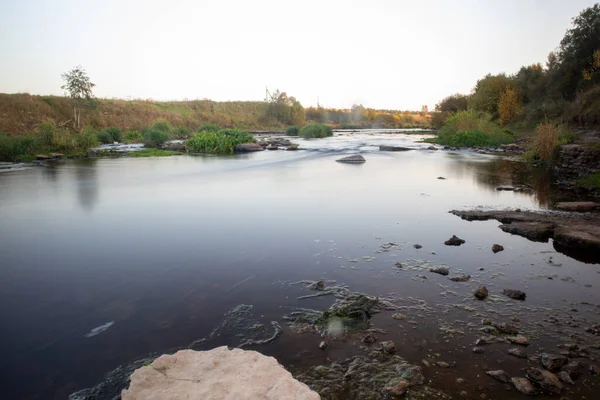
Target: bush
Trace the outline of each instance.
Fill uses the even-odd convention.
[[[74,137],[74,143],[78,150],[82,151],[86,151],[91,148],[99,146],[99,142],[96,134],[92,132],[84,132]]]
[[[186,142],[186,148],[188,152],[195,153],[226,154],[233,154],[236,145],[244,143],[255,143],[256,141],[252,135],[240,129],[224,129],[217,132],[208,130],[202,131],[195,135]]]
[[[125,133],[123,141],[126,143],[137,143],[142,142],[143,138],[141,133],[138,131],[129,131]]]
[[[0,132],[0,161],[14,161],[21,156],[29,154],[33,154],[39,150],[39,142],[37,138],[30,135],[10,137]]]
[[[142,132],[143,142],[145,146],[152,147],[157,147],[170,140],[171,138],[168,132],[158,129],[151,128],[147,128]]]
[[[46,121],[38,125],[37,132],[38,139],[40,145],[45,146],[51,146],[53,142],[55,133],[57,129],[56,124],[52,121]]]
[[[210,123],[206,123],[199,127],[198,132],[209,131],[219,132],[220,128],[218,125]]]
[[[322,124],[308,124],[303,127],[299,132],[299,136],[306,138],[322,138],[330,136],[333,136],[333,132],[330,126]]]
[[[291,126],[286,129],[286,135],[291,136],[297,136],[300,130],[301,129],[297,126]]]
[[[485,113],[481,114],[471,110],[457,112],[450,116],[440,130],[437,137],[434,142],[444,145],[455,147],[474,147],[497,146],[512,142],[513,138],[511,134],[492,121],[490,115]]]
[[[105,143],[122,142],[122,134],[120,129],[116,127],[112,126],[107,128],[106,128],[97,134],[97,137],[100,142]]]
[[[177,139],[187,139],[190,135],[190,130],[184,127],[178,127],[172,130],[172,136]]]
[[[172,130],[172,127],[168,121],[163,119],[159,119],[154,122],[150,128],[154,130],[160,131],[165,133],[170,134]]]

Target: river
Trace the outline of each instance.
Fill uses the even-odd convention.
[[[453,396],[462,390],[497,398],[521,398],[484,374],[485,368],[498,369],[498,364],[515,376],[524,365],[522,360],[504,360],[507,347],[494,348],[479,356],[470,352],[475,336],[471,331],[448,337],[438,328],[442,325],[464,330],[484,317],[520,318],[533,343],[529,351],[556,347],[564,338],[554,331],[542,329],[547,311],[578,322],[582,331],[588,321],[598,321],[600,272],[598,265],[581,263],[555,251],[551,243],[539,243],[501,232],[496,221],[466,222],[447,211],[473,207],[537,209],[550,208],[559,197],[549,189],[548,177],[513,159],[464,151],[429,151],[420,134],[355,133],[317,140],[295,139],[302,151],[270,151],[234,156],[190,156],[72,160],[0,175],[0,310],[1,392],[6,399],[64,399],[72,392],[97,384],[107,372],[134,359],[186,345],[210,334],[228,311],[240,304],[252,305],[258,322],[279,321],[285,332],[275,342],[255,348],[278,359],[293,372],[355,353],[361,343],[334,344],[325,353],[318,348],[319,336],[297,335],[285,328],[284,314],[293,307],[328,308],[332,298],[298,300],[307,290],[291,283],[302,279],[334,281],[356,291],[378,296],[395,295],[406,305],[425,304],[418,312],[409,307],[404,312],[413,323],[391,320],[389,313],[378,314],[373,323],[389,331],[385,338],[395,341],[401,355],[415,364],[434,353],[457,364],[455,368],[424,371],[433,384]],[[482,282],[496,295],[506,287],[527,292],[526,307],[510,299],[484,304],[472,299],[472,291]],[[471,274],[470,282],[455,282],[417,267],[447,265],[454,274]],[[368,162],[358,165],[335,163],[336,158],[361,153]],[[497,185],[526,184],[534,189],[529,192],[499,192]],[[595,393],[583,383],[567,389],[574,398]],[[384,144],[415,148],[406,152],[379,152],[378,146]],[[443,245],[453,234],[467,241],[460,248]],[[496,242],[506,249],[494,255],[490,249]],[[235,337],[223,336],[220,344],[235,344]],[[460,376],[468,381],[460,389],[453,383]],[[389,242],[395,245],[388,251],[376,251]],[[396,261],[415,268],[395,268]]]

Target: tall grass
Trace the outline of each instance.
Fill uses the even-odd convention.
[[[256,143],[256,139],[250,134],[245,131],[238,129],[222,129],[217,132],[209,130],[202,131],[196,134],[186,142],[186,148],[188,152],[193,153],[226,154],[232,154],[235,150],[235,145],[246,143]]]
[[[572,134],[565,125],[557,125],[550,122],[545,122],[538,125],[535,129],[531,146],[525,157],[531,161],[549,164],[553,162],[560,145],[571,143],[575,137]]]
[[[455,147],[475,147],[498,146],[502,144],[510,143],[514,140],[511,134],[501,128],[499,125],[492,121],[491,115],[478,113],[472,110],[460,111],[448,117],[443,127],[439,130],[438,135],[433,141],[443,145]]]
[[[307,124],[303,128],[299,130],[298,135],[304,138],[322,138],[326,137],[333,136],[332,128],[326,125],[322,124]]]

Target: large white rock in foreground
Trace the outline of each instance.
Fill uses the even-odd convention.
[[[173,355],[162,355],[148,366],[137,369],[132,375],[130,387],[122,392],[122,400],[173,400],[177,399],[196,400],[241,400],[245,399],[302,400],[317,400],[321,397],[304,384],[294,379],[291,374],[280,365],[275,358],[265,356],[257,352],[238,349],[230,350],[225,346],[206,351],[181,350]]]

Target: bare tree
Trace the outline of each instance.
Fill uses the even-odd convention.
[[[81,112],[83,108],[90,107],[93,103],[94,97],[92,91],[95,84],[91,82],[89,77],[85,71],[81,66],[77,66],[70,71],[61,75],[65,83],[61,88],[71,97],[73,104],[73,111],[74,123],[77,129],[80,126]]]

